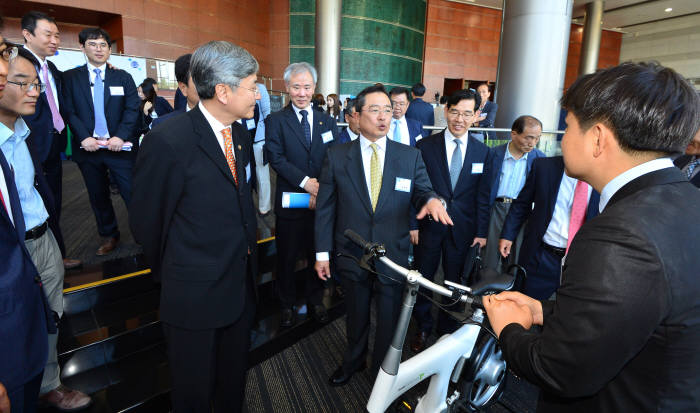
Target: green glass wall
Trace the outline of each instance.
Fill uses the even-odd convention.
[[[340,94],[355,94],[367,86],[380,82],[390,87],[398,85],[409,87],[422,79],[422,62],[425,34],[426,0],[343,0],[342,13]],[[315,24],[315,0],[290,0],[290,62],[307,61],[314,64]]]

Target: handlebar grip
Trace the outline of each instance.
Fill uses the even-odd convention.
[[[370,244],[354,231],[350,229],[346,229],[344,232],[344,236],[351,241],[362,248],[364,250],[366,250],[370,245]]]

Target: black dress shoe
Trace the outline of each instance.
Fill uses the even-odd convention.
[[[326,309],[323,305],[313,305],[312,315],[315,320],[320,323],[326,323],[329,321],[329,317],[328,313]]]
[[[282,310],[282,312],[281,323],[279,324],[283,327],[288,327],[292,326],[295,322],[296,314],[293,308],[286,308]]]
[[[329,384],[334,387],[343,385],[347,383],[355,372],[363,371],[366,367],[366,363],[362,363],[358,369],[353,372],[348,373],[344,370],[342,365],[330,376],[329,380]]]
[[[414,337],[411,343],[411,350],[417,353],[423,351],[425,348],[428,336],[430,332],[420,331]]]

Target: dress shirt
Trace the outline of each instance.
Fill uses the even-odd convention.
[[[216,137],[218,143],[225,157],[226,155],[224,140],[223,135],[221,131],[226,128],[232,125],[224,125],[211,115],[200,100],[198,107],[202,113],[212,129]],[[232,151],[234,158],[235,160],[235,151]]]
[[[454,139],[456,138],[446,127],[445,132],[445,142],[447,162],[449,171],[451,167],[452,156],[456,146]],[[461,141],[460,149],[462,153],[462,164],[466,158],[466,154],[468,142],[468,134],[466,131],[463,136],[457,139]]]
[[[259,105],[259,119],[254,139],[254,143],[260,142],[265,140],[265,118],[269,115],[271,111],[271,107],[269,95],[265,86],[260,83],[255,83],[262,98],[255,103]]]
[[[379,159],[380,168],[383,176],[385,154],[388,137],[383,137],[374,142],[373,142],[361,135],[359,136],[360,142],[360,146],[364,172],[368,195],[371,200],[371,158],[374,150],[369,146],[373,143],[377,144],[377,155]],[[329,252],[316,252],[316,261],[329,261]]]
[[[302,110],[307,110],[307,119],[309,123],[310,131],[311,135],[311,139],[313,139],[313,116],[314,110],[311,104],[305,108],[301,109],[292,104],[292,107],[296,114],[300,125],[303,118],[302,114],[299,112]],[[310,178],[307,176],[305,176],[299,185],[303,190],[305,185]]]
[[[571,211],[577,179],[569,177],[564,172],[558,192],[555,206],[551,220],[543,237],[542,241],[549,245],[560,248],[567,248],[568,233]],[[588,200],[590,200],[592,189],[589,184],[588,189]]]
[[[93,69],[100,69],[100,75],[104,85],[105,76],[105,72],[107,68],[106,63],[98,67],[94,66],[88,62],[87,67],[89,75],[91,95],[94,101],[94,86],[96,75]],[[108,89],[104,86],[106,91]]]
[[[516,160],[511,153],[509,149],[511,142],[507,145],[502,166],[500,173],[497,197],[504,197],[516,199],[526,180],[527,170],[527,161],[529,153],[525,153],[521,158]]]
[[[44,223],[49,216],[38,190],[34,187],[35,177],[35,171],[31,156],[26,143],[26,139],[31,132],[23,119],[19,116],[15,122],[13,131],[0,122],[0,147],[8,163],[14,171],[15,184],[17,189],[24,218],[26,229],[31,229]],[[6,201],[9,207],[9,196]]]
[[[351,131],[352,130],[348,127],[346,130],[351,141],[357,140],[356,139],[360,136],[358,135]]]
[[[51,88],[53,93],[54,101],[57,109],[61,110],[60,109],[58,98],[58,94],[56,85],[55,80],[51,71],[47,66],[47,75],[50,84],[46,86]],[[35,53],[29,48],[25,44],[23,47],[31,53],[36,58],[40,66],[38,75],[40,80],[43,84],[43,79],[41,73],[41,68],[45,64],[47,64],[45,59],[42,58]],[[48,93],[46,96],[48,97]]]
[[[2,199],[4,200],[5,208],[11,221],[14,225],[14,221],[12,211],[9,194],[8,185],[5,179],[4,172],[0,166],[0,192],[2,195]]]
[[[599,204],[599,211],[602,212],[609,201],[618,190],[631,181],[643,175],[659,170],[667,168],[674,167],[673,161],[669,157],[664,157],[640,164],[624,172],[613,179],[605,185],[601,193]]]
[[[404,115],[398,120],[392,117],[389,132],[387,138],[393,140],[394,138],[394,132],[396,121],[398,121],[398,125],[400,129],[401,141],[399,142],[410,146],[410,137],[406,119]]]

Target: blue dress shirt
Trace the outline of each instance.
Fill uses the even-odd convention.
[[[529,153],[525,153],[521,158],[516,160],[510,152],[509,145],[506,148],[503,162],[500,173],[499,186],[497,194],[497,197],[505,197],[515,199],[518,195],[524,185],[526,179],[527,161]]]

